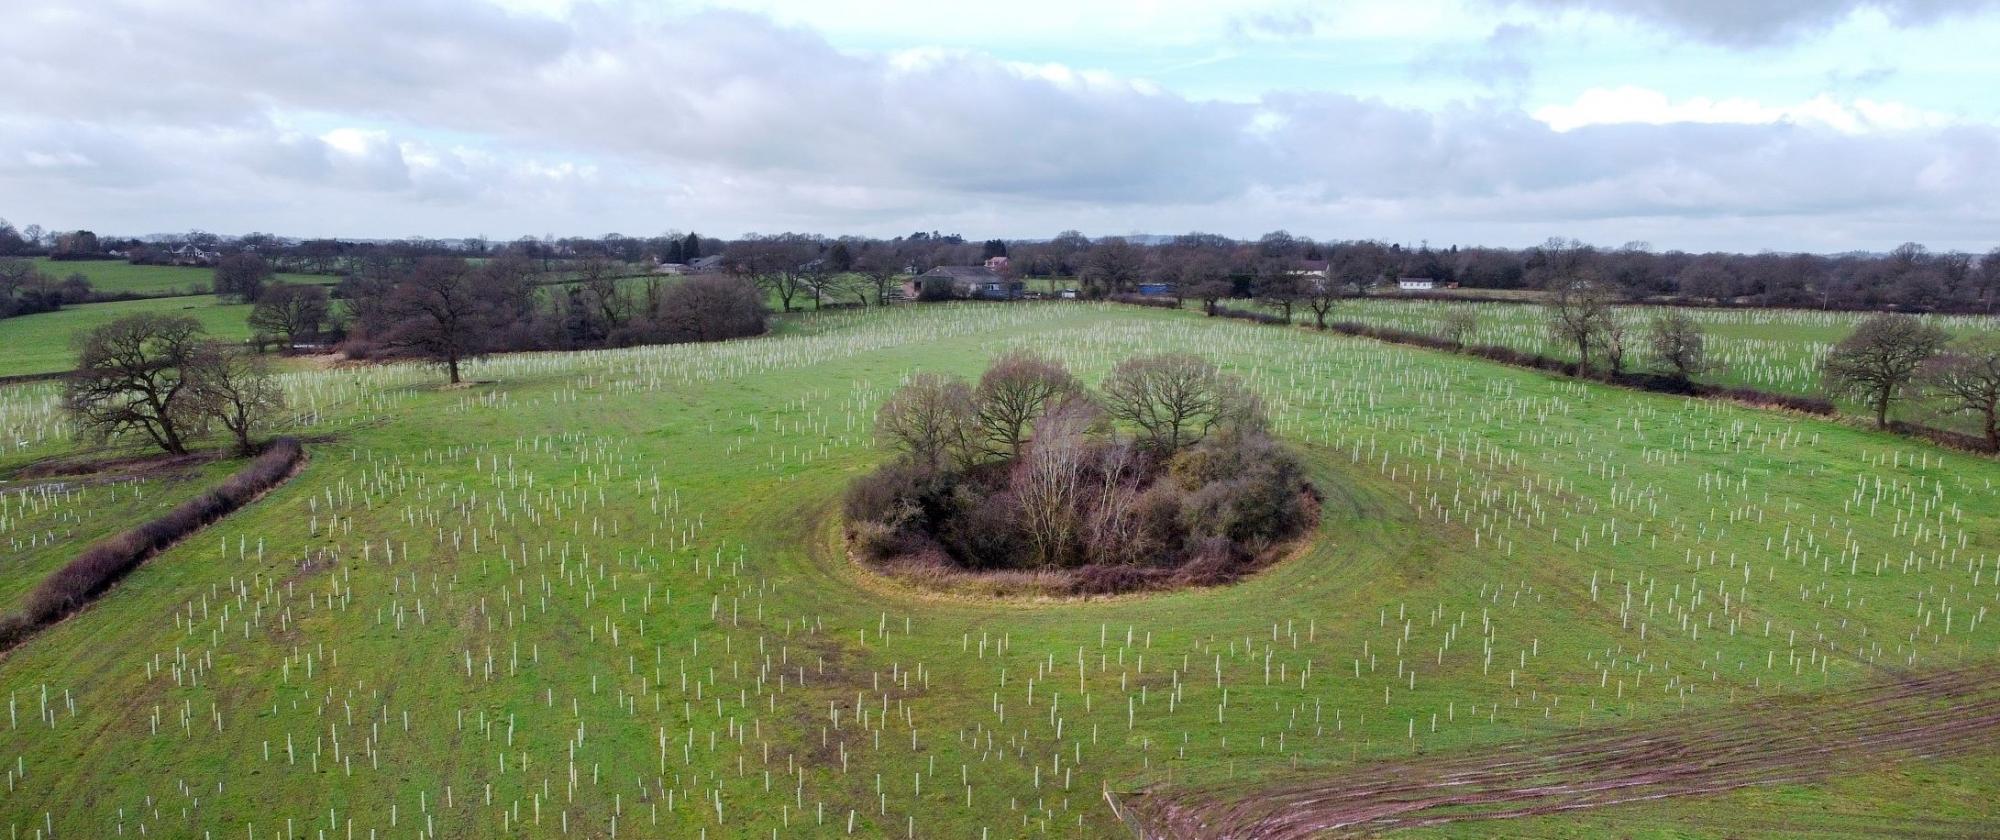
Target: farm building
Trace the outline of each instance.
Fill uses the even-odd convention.
[[[1436,289],[1438,285],[1437,281],[1427,278],[1402,277],[1397,280],[1399,290],[1408,291],[1428,291]]]
[[[692,260],[687,265],[685,273],[696,274],[718,273],[724,270],[722,255],[711,255]]]
[[[1169,296],[1173,294],[1175,288],[1173,284],[1161,282],[1140,283],[1137,287],[1139,294],[1147,296]]]
[[[220,258],[220,252],[204,248],[194,244],[184,244],[167,252],[168,260],[172,265],[191,266],[206,266],[215,264]]]
[[[944,278],[950,281],[953,297],[997,300],[1013,300],[1022,298],[1026,285],[1021,281],[1007,278],[992,269],[982,266],[939,266],[915,278],[913,282],[919,289],[927,278]]]

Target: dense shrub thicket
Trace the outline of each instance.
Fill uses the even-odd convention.
[[[852,484],[844,500],[848,534],[858,557],[894,572],[949,584],[977,575],[985,588],[1044,594],[1100,594],[1179,585],[1211,585],[1235,579],[1312,525],[1319,500],[1299,460],[1265,432],[1262,408],[1237,380],[1196,356],[1174,355],[1134,358],[1117,367],[1095,395],[1086,391],[1057,363],[1019,351],[1002,357],[975,385],[920,373],[889,399],[878,419],[878,430],[900,457]]]
[[[79,274],[72,274],[64,279],[58,279],[38,271],[32,262],[24,259],[0,259],[0,318],[60,310],[63,306],[95,301],[100,298],[92,289],[88,279]]]
[[[15,612],[0,617],[0,650],[11,649],[40,629],[63,618],[87,604],[158,551],[239,508],[285,478],[304,457],[303,447],[295,437],[276,439],[244,467],[216,487],[198,495],[156,519],[93,544],[38,585]]]

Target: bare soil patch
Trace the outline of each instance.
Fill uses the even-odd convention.
[[[232,453],[220,448],[177,455],[160,453],[128,454],[109,456],[87,454],[70,457],[45,459],[27,464],[15,470],[9,479],[28,480],[55,478],[85,478],[96,484],[138,478],[151,478],[180,473],[188,473],[205,464],[234,457]]]

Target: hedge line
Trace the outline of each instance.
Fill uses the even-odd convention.
[[[1277,315],[1259,311],[1233,308],[1218,304],[1211,312],[1211,316],[1249,321],[1255,323],[1271,325],[1290,325],[1287,320]]]
[[[153,520],[97,542],[41,582],[18,610],[0,618],[0,651],[11,649],[42,629],[81,609],[157,552],[244,506],[263,492],[283,481],[304,458],[304,450],[296,437],[276,439],[244,467],[216,486]]]
[[[1636,373],[1601,374],[1583,370],[1573,362],[1503,346],[1486,344],[1463,345],[1429,334],[1350,321],[1328,323],[1327,331],[1468,355],[1508,365],[1585,378],[1652,392],[1726,400],[1761,408],[1775,408],[1828,417],[1837,415],[1837,405],[1826,398],[1770,391],[1741,386],[1726,386],[1694,382],[1656,374]],[[1904,421],[1891,421],[1889,430],[1947,447],[1978,453],[1996,452],[1982,437]],[[1272,325],[1292,325],[1285,318],[1265,312],[1216,306],[1210,315]],[[1124,304],[1137,301],[1116,300]]]
[[[1660,375],[1633,373],[1595,375],[1573,362],[1503,346],[1486,344],[1463,345],[1430,334],[1351,321],[1340,321],[1327,324],[1327,331],[1389,342],[1469,355],[1504,364],[1576,377],[1589,378],[1646,391],[1730,400],[1766,408],[1778,408],[1825,416],[1835,415],[1836,407],[1829,399],[1768,391],[1745,387],[1708,385]],[[1292,325],[1291,321],[1271,313],[1218,305],[1210,312],[1211,316],[1269,325]],[[1139,303],[1135,301],[1114,298],[1119,303]]]
[[[1177,310],[1182,308],[1181,302],[1177,299],[1131,294],[1118,294],[1107,297],[1109,302],[1145,307]]]
[[[1661,393],[1732,400],[1760,407],[1777,408],[1824,416],[1835,415],[1837,406],[1823,398],[1768,391],[1746,387],[1709,385],[1661,375],[1633,373],[1595,375],[1566,360],[1498,345],[1481,344],[1461,346],[1440,337],[1407,330],[1348,322],[1329,323],[1329,330],[1346,334],[1464,354],[1519,367],[1599,380],[1631,388]]]

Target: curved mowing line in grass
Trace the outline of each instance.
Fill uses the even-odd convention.
[[[1799,697],[1778,697],[1712,713],[1687,715],[1647,727],[1617,726],[1535,739],[1472,754],[1366,766],[1305,781],[1280,782],[1214,797],[1138,797],[1137,810],[1154,827],[1147,836],[1178,837],[1232,836],[1282,838],[1376,833],[1396,829],[1569,812],[1658,799],[1708,795],[1747,787],[1812,781],[1869,768],[1991,750],[2000,746],[2000,667],[1985,664],[1882,678],[1862,687]]]

